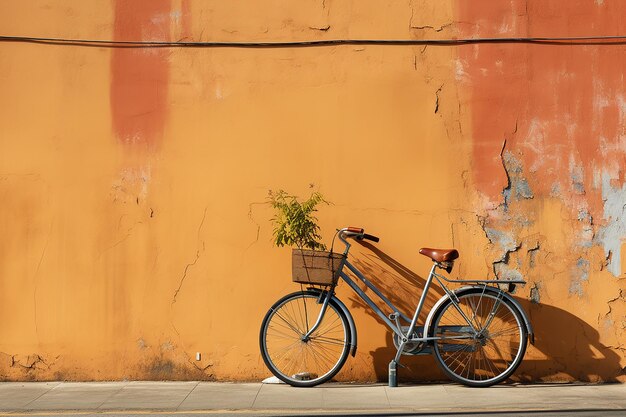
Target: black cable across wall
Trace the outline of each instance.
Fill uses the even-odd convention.
[[[365,39],[343,39],[283,42],[197,42],[179,41],[175,42],[163,41],[131,41],[35,37],[13,36],[0,36],[0,42],[13,42],[94,47],[127,48],[293,48],[350,45],[413,46],[427,45],[440,46],[449,46],[475,44],[537,44],[560,45],[626,45],[626,36],[598,36],[576,37],[522,37],[488,38],[440,39],[405,40]]]

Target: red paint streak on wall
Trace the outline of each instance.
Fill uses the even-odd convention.
[[[457,76],[467,92],[472,114],[473,166],[477,188],[493,202],[501,201],[503,188],[507,185],[500,156],[503,145],[521,159],[534,195],[559,195],[577,199],[583,192],[594,213],[601,215],[601,194],[596,182],[595,193],[588,195],[594,187],[594,176],[608,171],[613,177],[623,178],[622,167],[626,166],[625,120],[626,104],[624,76],[626,69],[626,45],[561,45],[484,44],[459,47]],[[553,36],[557,37],[624,34],[623,18],[626,14],[626,2],[602,2],[562,0],[496,2],[488,0],[459,0],[460,37]]]
[[[153,150],[161,140],[165,121],[168,86],[168,50],[156,48],[119,48],[113,50],[111,66],[112,78],[110,94],[113,129],[117,137],[123,143]],[[115,10],[114,39],[126,41],[133,40],[170,40],[170,0],[114,0]]]
[[[181,35],[183,39],[189,41],[193,40],[192,23],[191,0],[182,0],[181,7],[182,31]]]

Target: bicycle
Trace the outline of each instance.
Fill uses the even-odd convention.
[[[273,374],[287,384],[298,387],[310,387],[329,381],[340,371],[350,354],[355,357],[357,346],[357,335],[355,323],[347,307],[335,294],[335,288],[340,279],[347,283],[393,332],[393,339],[397,352],[389,365],[389,387],[397,387],[397,367],[402,355],[434,354],[437,362],[445,374],[453,380],[472,387],[487,387],[507,379],[521,363],[529,340],[534,344],[534,334],[530,322],[521,305],[509,294],[517,284],[525,284],[524,280],[457,280],[448,278],[436,272],[441,269],[450,273],[459,254],[457,250],[422,248],[419,252],[432,260],[433,264],[413,316],[409,317],[403,313],[347,259],[350,248],[349,238],[378,242],[379,238],[365,233],[363,228],[348,227],[338,230],[335,236],[346,246],[342,254],[330,252],[315,252],[329,257],[331,280],[293,278],[297,282],[310,283],[308,288],[284,296],[270,308],[262,323],[260,333],[260,347],[263,360]],[[445,294],[431,308],[423,325],[418,327],[417,322],[433,280],[438,282]],[[387,316],[346,272],[347,269],[393,311]],[[452,291],[444,283],[471,284]]]

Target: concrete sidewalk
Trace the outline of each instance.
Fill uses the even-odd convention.
[[[402,385],[395,389],[382,384],[369,385],[329,383],[313,388],[294,388],[281,384],[189,382],[108,382],[100,383],[86,382],[12,383],[0,383],[0,415],[49,412],[54,411],[57,415],[66,412],[96,413],[125,410],[135,414],[154,411],[182,414],[194,410],[216,413],[232,410],[252,415],[266,413],[283,414],[292,413],[362,413],[385,414],[393,413],[460,412],[472,413],[502,411],[514,412],[540,410],[562,411],[573,410],[612,410],[626,413],[626,384],[606,384],[600,385],[566,384],[501,385],[479,389],[450,384],[426,385]]]

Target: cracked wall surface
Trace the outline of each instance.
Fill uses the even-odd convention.
[[[502,278],[523,276],[531,284],[520,295],[531,300],[529,309],[538,334],[538,340],[522,370],[535,378],[562,380],[624,380],[624,310],[614,311],[606,306],[619,299],[626,284],[622,250],[626,234],[624,227],[624,163],[626,159],[623,98],[626,49],[623,45],[511,45],[495,44],[459,48],[459,58],[464,67],[463,94],[472,114],[467,122],[472,134],[473,209],[480,212],[483,220],[481,227],[488,237],[494,274]],[[615,17],[625,11],[618,3],[549,1],[540,3],[520,0],[497,5],[492,2],[459,2],[459,29],[462,37],[494,37],[603,35],[612,30],[623,30],[623,23]],[[558,326],[574,329],[571,333],[558,330]]]
[[[456,247],[462,253],[452,276],[528,280],[513,293],[529,314],[537,336],[514,380],[625,381],[626,318],[625,189],[625,45],[583,45],[340,46],[266,49],[208,48],[104,48],[1,42],[0,47],[0,231],[0,315],[11,319],[0,321],[0,380],[60,380],[175,379],[256,381],[269,376],[258,351],[258,328],[268,307],[283,294],[299,289],[290,282],[290,250],[271,247],[271,209],[264,203],[269,188],[305,196],[312,182],[332,204],[317,212],[327,245],[335,228],[354,224],[382,238],[378,245],[354,245],[354,262],[405,311],[416,303],[430,263],[417,253],[420,247]],[[9,4],[0,18],[4,34],[85,39],[264,42],[339,39],[438,39],[509,36],[569,36],[622,33],[625,7],[617,2],[497,2],[460,0],[395,2],[312,0],[290,3],[171,0],[93,3],[39,0]],[[345,286],[338,293],[354,315],[359,333],[358,356],[349,359],[338,380],[384,380],[394,348],[389,332]],[[444,380],[431,357],[407,357],[403,380]],[[441,294],[437,287],[426,303],[433,305]]]

